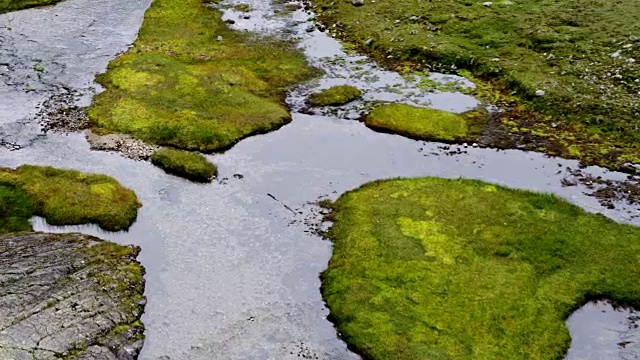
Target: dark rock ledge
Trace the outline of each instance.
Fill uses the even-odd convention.
[[[93,237],[77,234],[20,233],[0,235],[0,359],[28,360],[61,359],[125,360],[136,359],[143,343],[143,325],[138,321],[145,307],[143,269],[136,259],[140,249],[132,246],[128,247],[106,242]]]

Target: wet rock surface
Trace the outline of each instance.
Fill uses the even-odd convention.
[[[126,247],[104,242],[97,238],[79,234],[24,233],[0,235],[0,359],[59,359],[130,360],[136,358],[143,344],[143,327],[137,322],[142,314],[145,301],[142,292],[144,281],[139,275],[143,272],[140,264],[135,260],[140,249],[136,247]]]

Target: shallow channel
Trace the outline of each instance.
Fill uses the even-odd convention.
[[[367,92],[365,101],[342,108],[335,114],[321,109],[315,116],[293,112],[293,122],[276,132],[246,139],[224,154],[208,156],[219,166],[220,178],[210,185],[195,184],[166,174],[148,163],[126,159],[116,154],[91,151],[82,134],[40,136],[33,115],[40,100],[22,95],[23,89],[6,83],[30,80],[20,72],[11,72],[11,77],[0,76],[0,96],[1,139],[22,140],[21,150],[0,149],[0,166],[14,167],[24,163],[49,165],[108,174],[135,191],[143,204],[136,222],[128,232],[108,233],[93,227],[57,228],[36,219],[32,220],[37,231],[82,231],[121,243],[141,245],[140,260],[146,268],[148,306],[143,317],[147,336],[141,359],[358,359],[337,336],[320,295],[318,274],[325,269],[331,254],[331,244],[310,232],[307,222],[315,217],[316,207],[310,203],[322,197],[336,198],[339,194],[372,180],[394,177],[434,176],[475,178],[512,187],[556,194],[592,212],[599,212],[616,220],[640,225],[636,210],[617,203],[615,209],[605,209],[592,197],[586,196],[583,186],[562,187],[561,182],[578,163],[515,150],[504,151],[419,142],[397,136],[373,132],[352,118],[371,100],[380,99],[411,102],[453,111],[464,111],[477,105],[474,99],[456,92],[412,93],[410,83],[387,89],[384,82],[401,83],[402,77],[379,81],[361,81]],[[67,0],[52,8],[23,11],[10,16],[26,30],[31,23],[35,27],[10,45],[23,56],[5,59],[5,52],[0,51],[0,62],[13,61],[18,68],[28,69],[33,59],[46,58],[52,49],[70,39],[65,36],[47,38],[48,47],[28,46],[30,37],[45,38],[48,27],[59,26],[53,12],[67,18],[92,18],[75,38],[95,27],[109,30],[113,25],[122,36],[96,36],[94,46],[111,51],[93,62],[77,56],[67,59],[75,65],[66,65],[62,56],[59,68],[52,67],[49,76],[65,86],[90,92],[87,82],[132,41],[148,1],[136,1],[132,10],[121,1]],[[301,101],[310,90],[337,83],[357,81],[344,66],[355,66],[335,41],[320,31],[307,32],[309,25],[303,12],[276,15],[267,1],[253,1],[250,19],[232,11],[224,14],[238,20],[235,25],[256,24],[254,29],[281,34],[284,28],[300,39],[312,63],[330,70],[323,79],[293,91],[289,103],[295,111],[303,108]],[[613,179],[623,179],[626,175],[592,167],[584,172]],[[122,15],[118,25],[89,11],[100,4],[110,16]],[[361,60],[358,67],[373,67],[362,74],[363,78],[378,70],[391,77],[396,76]],[[76,79],[68,68],[84,69]],[[60,90],[41,90],[41,98]],[[0,29],[8,18],[0,15]]]

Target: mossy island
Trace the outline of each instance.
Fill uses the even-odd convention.
[[[167,148],[155,151],[152,155],[150,159],[152,163],[162,169],[167,173],[182,177],[197,182],[211,182],[217,174],[217,170],[216,166],[208,161],[202,154],[180,150]]]
[[[600,215],[588,213],[554,196],[510,189],[474,180],[451,180],[436,178],[378,180],[344,194],[331,206],[334,223],[327,234],[334,243],[334,252],[327,269],[322,275],[322,293],[340,333],[348,344],[367,359],[532,359],[547,360],[563,358],[570,344],[570,336],[564,321],[572,312],[591,299],[608,298],[620,304],[640,307],[640,285],[637,280],[640,275],[640,228],[616,223]]]
[[[317,74],[317,70],[309,68],[303,55],[292,43],[264,37],[258,37],[232,30],[222,21],[220,11],[210,6],[206,6],[199,0],[155,0],[147,11],[134,47],[110,63],[106,73],[98,76],[97,81],[107,89],[96,97],[88,110],[91,126],[99,133],[124,133],[151,144],[192,151],[209,152],[225,150],[247,136],[273,131],[291,121],[290,114],[283,102],[288,88]]]
[[[332,34],[391,68],[402,71],[423,70],[458,73],[477,83],[476,95],[501,107],[504,111],[496,116],[498,128],[492,123],[486,130],[510,135],[502,138],[488,137],[500,142],[500,147],[523,147],[552,155],[579,159],[585,164],[603,166],[619,170],[632,171],[628,163],[640,164],[640,96],[640,26],[637,20],[640,15],[640,8],[635,0],[624,0],[604,3],[592,0],[578,2],[567,0],[534,2],[521,0],[505,1],[440,1],[424,2],[385,0],[365,1],[363,7],[353,6],[352,1],[312,0],[320,20]]]
[[[361,98],[363,93],[356,87],[349,85],[338,85],[310,95],[307,101],[309,105],[318,107],[325,106],[340,106]]]
[[[66,170],[40,166],[24,165],[14,169],[0,168],[0,232],[31,231],[29,220],[34,215],[43,216],[50,225],[76,225],[93,223],[105,230],[116,231],[128,229],[136,220],[138,210],[141,206],[134,192],[121,186],[118,182],[109,176],[83,173],[73,170]]]
[[[451,143],[466,141],[475,141],[479,139],[484,125],[489,119],[488,113],[482,109],[471,110],[462,114],[457,114],[445,111],[427,108],[423,108],[397,103],[377,104],[364,118],[366,126],[376,131],[401,135],[417,140],[436,141]]]

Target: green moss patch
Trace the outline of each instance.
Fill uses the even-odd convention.
[[[0,213],[3,219],[0,223],[0,232],[30,230],[29,218],[34,215],[43,216],[51,225],[75,225],[89,223],[94,223],[106,230],[117,231],[129,228],[136,219],[138,209],[141,205],[132,191],[123,187],[114,179],[105,175],[87,174],[72,170],[62,170],[50,167],[23,165],[14,170],[0,167]]]
[[[183,149],[209,152],[230,147],[245,136],[274,130],[290,121],[290,114],[282,102],[287,88],[311,76],[315,71],[308,67],[302,54],[294,48],[294,44],[263,38],[253,38],[246,34],[230,30],[221,19],[220,12],[198,0],[155,0],[147,12],[135,46],[110,64],[106,73],[97,78],[107,90],[97,96],[88,111],[91,124],[101,132],[125,133],[149,143]]]
[[[205,157],[200,154],[174,149],[161,149],[153,153],[151,157],[151,162],[162,169],[167,173],[186,178],[193,181],[204,182],[211,182],[217,173],[217,169],[214,164],[211,164]]]
[[[0,0],[0,14],[8,12],[15,11],[23,9],[54,4],[62,0]]]
[[[640,306],[640,228],[618,224],[600,215],[590,214],[554,196],[514,190],[477,181],[420,178],[373,182],[341,196],[333,206],[333,224],[328,235],[334,242],[334,252],[327,269],[322,276],[322,293],[344,339],[367,359],[531,359],[550,360],[563,358],[570,344],[570,336],[564,321],[572,312],[589,300],[604,297],[635,307]]]
[[[419,108],[408,105],[400,104],[388,104],[379,106],[372,111],[365,119],[365,124],[369,127],[375,130],[399,134],[412,138],[421,140],[452,141],[464,139],[468,134],[468,126],[465,117],[444,111],[424,108]]]
[[[349,1],[313,0],[320,19],[327,24],[341,24],[336,27],[328,27],[334,34],[379,60],[398,69],[427,68],[448,72],[458,69],[461,74],[475,76],[480,90],[487,85],[490,90],[479,94],[490,100],[498,100],[501,107],[510,109],[501,116],[518,124],[512,136],[517,145],[526,145],[535,150],[542,143],[547,153],[578,158],[589,164],[597,164],[616,168],[621,166],[626,158],[640,154],[640,96],[640,22],[640,8],[635,0],[606,1],[592,0],[519,0],[486,2],[482,0],[422,1],[400,1],[390,0],[366,1],[363,7],[354,7]],[[567,148],[573,144],[582,152],[570,154]],[[544,136],[531,136],[534,131]]]
[[[308,103],[313,106],[338,106],[346,104],[362,97],[362,92],[356,87],[348,85],[338,85],[340,86],[335,86],[317,93],[311,94],[308,99]]]

